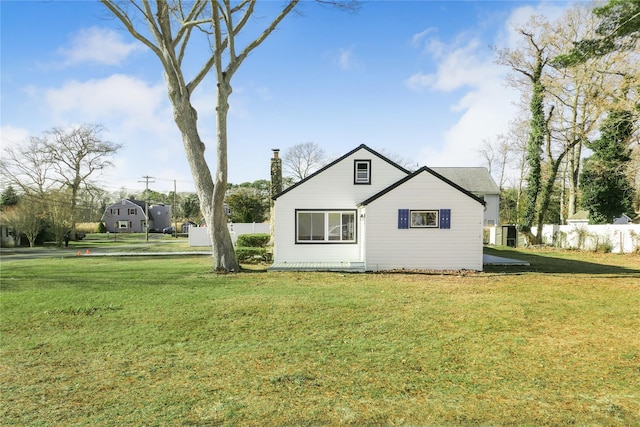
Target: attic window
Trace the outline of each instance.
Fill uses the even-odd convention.
[[[354,184],[371,184],[371,160],[354,160]]]

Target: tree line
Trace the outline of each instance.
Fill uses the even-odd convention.
[[[122,146],[102,139],[103,126],[85,124],[65,129],[55,128],[14,147],[5,147],[0,165],[0,175],[4,184],[0,196],[1,224],[12,228],[16,240],[21,234],[26,237],[32,247],[40,240],[54,241],[58,246],[62,245],[65,234],[69,233],[71,239],[76,239],[76,224],[81,223],[97,223],[108,206],[122,199],[146,201],[150,204],[171,204],[174,218],[181,221],[204,222],[197,193],[162,193],[149,188],[135,194],[123,188],[115,192],[107,192],[99,182],[99,173],[113,165],[113,158]],[[264,179],[239,184],[227,183],[224,201],[228,209],[227,221],[239,223],[263,222],[269,219],[270,195],[270,181]],[[286,175],[283,180],[285,188],[314,171],[327,161],[324,152],[316,143],[303,143],[289,148],[285,152]],[[298,165],[305,163],[304,170]]]
[[[580,209],[589,211],[591,223],[605,223],[624,213],[631,215],[640,208],[640,155],[638,120],[640,112],[640,68],[638,64],[640,25],[640,1],[611,0],[608,4],[594,9],[577,4],[553,22],[542,16],[534,16],[524,25],[516,29],[521,40],[516,48],[496,49],[497,62],[513,70],[507,83],[521,91],[521,115],[512,122],[508,134],[497,136],[494,141],[486,141],[480,150],[502,189],[501,223],[516,223],[531,244],[541,243],[541,225],[545,223],[562,223]],[[516,172],[509,179],[509,170]],[[536,235],[530,231],[537,226]]]

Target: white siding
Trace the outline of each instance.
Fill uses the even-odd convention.
[[[274,262],[352,262],[361,261],[362,223],[357,212],[356,225],[358,236],[357,244],[349,243],[329,244],[325,243],[311,244],[296,244],[295,227],[295,209],[309,209],[326,210],[330,209],[357,210],[356,205],[406,176],[404,172],[365,149],[361,149],[279,197],[275,202],[274,235]],[[354,160],[371,160],[371,185],[354,185]]]
[[[484,199],[486,204],[486,209],[484,213],[484,225],[499,225],[499,195],[494,194],[484,195]],[[493,221],[493,223],[490,222]]]
[[[482,230],[484,206],[467,195],[459,191],[425,171],[369,204],[366,210],[366,269],[374,271],[396,269],[452,270],[482,270]],[[451,209],[451,229],[428,228],[398,229],[398,209],[424,210],[439,209]]]

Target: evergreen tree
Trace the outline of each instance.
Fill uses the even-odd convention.
[[[581,177],[582,201],[581,206],[590,212],[590,222],[596,224],[611,223],[613,219],[622,214],[632,212],[632,205],[634,194],[633,188],[626,175],[627,166],[631,159],[631,151],[629,147],[634,125],[634,113],[627,111],[611,111],[600,128],[600,138],[589,144],[589,148],[593,150],[593,155],[586,160]]]
[[[17,205],[20,199],[13,186],[9,185],[2,193],[0,196],[0,208],[4,208],[6,206],[13,206]]]
[[[567,54],[558,56],[554,61],[559,66],[570,66],[584,62],[590,58],[603,56],[614,51],[630,49],[636,49],[637,42],[640,37],[640,0],[611,0],[606,5],[594,9],[593,13],[601,20],[596,32],[598,37],[591,39],[586,39],[576,42],[573,49]]]

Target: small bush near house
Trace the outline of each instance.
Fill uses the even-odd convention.
[[[245,234],[238,236],[236,247],[243,247],[262,248],[266,247],[270,239],[270,235],[265,233],[258,233],[254,234]]]
[[[236,247],[236,255],[239,261],[245,263],[252,263],[265,261],[266,253],[266,248],[250,247]]]
[[[254,234],[245,234],[238,236],[235,253],[240,262],[249,263],[257,263],[265,261],[268,261],[268,256],[266,248],[270,238],[270,234],[260,233]]]

